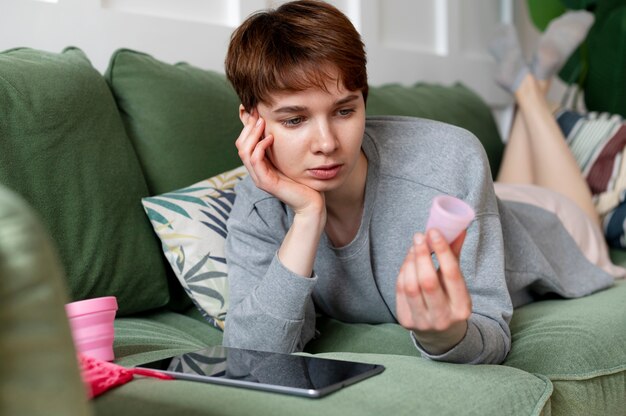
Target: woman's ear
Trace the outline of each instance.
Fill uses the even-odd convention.
[[[250,116],[250,114],[246,111],[244,106],[242,105],[244,104],[240,104],[239,109],[239,117],[243,125],[245,126]]]
[[[239,109],[239,117],[244,126],[246,125],[248,121],[251,116],[258,117],[259,117],[258,111],[257,111],[256,107],[252,108],[252,112],[248,112],[243,105],[244,104],[240,104]]]

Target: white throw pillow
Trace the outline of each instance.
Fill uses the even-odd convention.
[[[234,186],[248,175],[247,170],[242,166],[202,181],[188,187],[156,196],[142,198],[142,204],[154,229],[161,241],[164,253],[182,286],[206,319],[217,328],[223,329],[225,316],[228,310],[228,297],[227,266],[224,251],[225,241],[227,234],[226,222],[230,214],[235,198]]]

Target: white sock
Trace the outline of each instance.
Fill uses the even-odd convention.
[[[585,38],[594,21],[594,15],[584,10],[570,11],[551,21],[540,39],[537,51],[534,55],[531,66],[531,70],[536,78],[542,80],[549,79],[561,69],[569,57]]]
[[[522,54],[515,28],[511,25],[500,25],[497,28],[493,38],[489,45],[489,50],[499,64],[496,73],[496,82],[505,89],[511,92],[515,92],[521,83],[525,76],[529,71]]]

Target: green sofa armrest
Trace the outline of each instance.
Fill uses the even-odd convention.
[[[65,315],[64,304],[67,300],[61,267],[50,239],[31,209],[18,195],[4,187],[0,186],[0,357],[0,390],[2,397],[0,404],[0,415],[91,415],[86,392],[81,380],[69,325]]]

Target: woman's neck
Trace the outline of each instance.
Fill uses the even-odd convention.
[[[345,212],[349,212],[355,208],[363,206],[368,165],[368,161],[362,150],[354,168],[345,182],[341,187],[329,192],[325,193],[326,206],[328,214],[341,217],[343,215],[336,215]]]
[[[327,214],[327,218],[325,230],[327,235],[334,246],[339,247],[345,246],[353,240],[358,232],[361,223],[363,211],[368,164],[366,156],[361,152],[359,159],[355,167],[342,187],[325,194]]]

